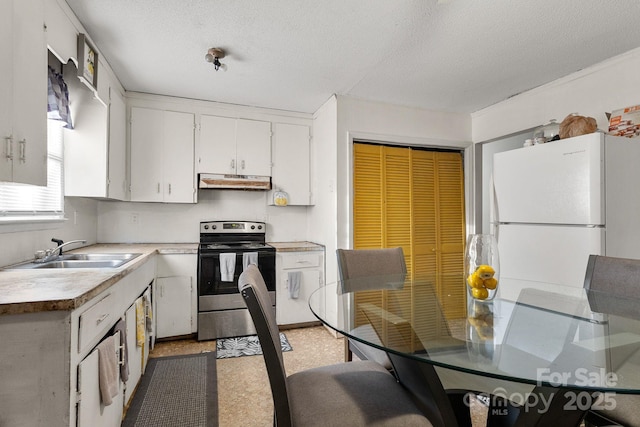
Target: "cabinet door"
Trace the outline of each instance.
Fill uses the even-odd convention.
[[[137,346],[136,331],[137,329],[135,304],[128,308],[125,315],[127,338],[128,364],[129,368],[129,377],[126,385],[124,397],[126,403],[128,404],[143,373],[143,364],[142,360],[143,356],[143,348]]]
[[[190,277],[192,286],[190,307],[191,317],[191,333],[197,333],[197,297],[196,286],[198,262],[197,254],[193,253],[182,253],[178,254],[163,254],[157,257],[157,277],[183,276]]]
[[[99,357],[98,350],[93,350],[78,366],[78,391],[80,396],[80,400],[78,404],[78,418],[77,423],[78,427],[116,427],[121,425],[122,418],[123,404],[122,382],[119,382],[119,392],[110,405],[104,406],[101,399],[99,387]],[[114,339],[119,343],[119,333],[115,333]],[[119,357],[118,352],[118,347],[116,347],[116,353],[113,357]]]
[[[61,62],[66,64],[70,58],[77,58],[77,35],[75,27],[57,1],[46,0],[44,6],[47,28],[45,36],[49,49]],[[102,79],[100,74],[99,79]]]
[[[107,196],[113,199],[122,200],[126,200],[126,110],[124,97],[116,88],[110,87],[109,121],[108,182]]]
[[[13,56],[12,33],[12,2],[3,2],[3,13],[0,14],[0,58],[4,58],[0,63],[0,81],[4,82],[0,86],[0,99],[5,100],[11,100],[13,96],[13,61],[9,60]],[[12,180],[13,172],[12,161],[8,157],[12,148],[8,139],[12,132],[12,102],[0,102],[0,182],[8,182]]]
[[[13,0],[13,61],[8,61],[13,63],[13,145],[14,149],[13,172],[13,181],[23,183],[43,186],[47,185],[47,51],[44,32],[44,6],[41,0],[26,1],[22,0]],[[8,85],[3,81],[2,85]]]
[[[163,122],[164,112],[160,110],[134,107],[131,110],[131,201],[156,202],[163,202],[163,150],[164,128]]]
[[[242,175],[248,175],[271,176],[271,123],[262,121],[238,119],[237,123],[236,148],[237,174]]]
[[[289,205],[311,205],[310,176],[310,126],[275,123],[274,128],[272,182],[273,188],[283,190],[289,194]],[[269,198],[271,204],[273,198]]]
[[[195,195],[194,150],[194,114],[188,113],[164,111],[164,139],[163,154],[164,158],[163,177],[164,201],[178,203],[193,203]]]
[[[198,152],[197,173],[211,173],[232,174],[236,174],[236,119],[231,118],[203,115],[200,118],[200,136],[198,146]]]
[[[300,270],[283,270],[279,280],[279,287],[276,292],[276,305],[277,323],[281,325],[310,322],[319,320],[313,314],[310,309],[308,303],[309,298],[312,292],[319,288],[322,275],[320,269],[304,269]],[[298,298],[294,299],[290,298],[289,293],[289,272],[301,271],[300,288]]]
[[[156,312],[157,338],[185,335],[191,333],[191,310],[192,276],[173,276],[171,277],[158,277],[156,281]]]

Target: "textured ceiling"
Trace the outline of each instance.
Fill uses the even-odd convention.
[[[640,0],[232,0],[67,0],[97,46],[117,74],[126,90],[310,113],[314,112],[333,94],[450,112],[473,112],[535,87],[640,46]],[[228,69],[216,71],[204,58],[209,47],[222,47],[229,53],[222,61]]]

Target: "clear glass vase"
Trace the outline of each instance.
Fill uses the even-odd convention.
[[[477,301],[491,301],[495,296],[499,285],[500,275],[500,268],[498,248],[496,239],[493,235],[485,234],[473,234],[468,237],[465,253],[465,272],[467,289],[470,297]]]

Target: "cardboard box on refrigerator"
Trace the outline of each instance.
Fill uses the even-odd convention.
[[[635,105],[624,109],[616,110],[611,113],[609,124],[609,134],[617,136],[632,137],[640,136],[640,105]]]

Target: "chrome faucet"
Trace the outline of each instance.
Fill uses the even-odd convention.
[[[64,242],[60,239],[52,238],[51,241],[57,243],[58,246],[55,248],[51,248],[46,250],[42,250],[36,251],[35,256],[34,262],[41,263],[49,262],[57,257],[62,254],[62,248],[68,245],[78,243],[86,243],[86,240],[75,240]]]

